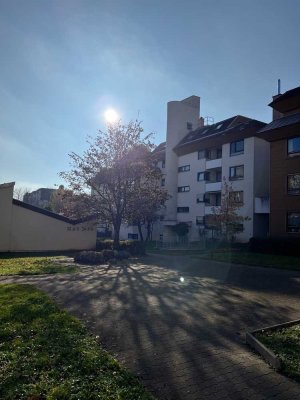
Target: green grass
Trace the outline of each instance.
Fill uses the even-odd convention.
[[[282,372],[288,376],[300,382],[300,325],[296,325],[291,327],[283,329],[256,334],[256,337],[264,344],[269,348],[278,356],[281,358],[283,366]]]
[[[265,267],[274,267],[283,269],[287,269],[300,270],[300,258],[288,256],[284,256],[268,254],[253,253],[245,251],[232,251],[228,250],[220,251],[212,251],[210,252],[206,252],[199,255],[201,258],[210,259],[223,262],[242,264],[249,265]]]
[[[135,377],[126,371],[106,352],[100,347],[95,338],[89,335],[81,323],[66,312],[62,311],[42,292],[28,285],[20,285],[6,284],[0,286],[0,399],[5,400],[92,400],[96,399],[109,400],[148,400],[153,399],[139,383]]]
[[[59,257],[21,257],[5,255],[0,257],[0,275],[27,275],[44,274],[63,273],[77,272],[80,269],[76,266],[67,266],[53,261]]]
[[[210,250],[190,249],[185,250],[181,249],[173,249],[169,250],[165,249],[156,249],[152,248],[148,250],[149,254],[154,253],[164,255],[190,256],[205,259],[209,259],[222,262],[241,264],[253,266],[272,267],[286,269],[300,270],[300,258],[298,257],[275,255],[269,254],[253,253],[242,249],[214,248]]]

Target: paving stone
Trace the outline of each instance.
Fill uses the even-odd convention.
[[[84,269],[76,275],[59,275],[15,277],[0,281],[26,282],[42,288],[61,305],[80,318],[99,339],[106,349],[137,375],[143,384],[160,400],[268,400],[272,399],[289,400],[300,400],[300,385],[274,371],[256,354],[245,345],[243,337],[245,331],[298,318],[300,299],[300,272],[284,271],[226,264],[186,257],[149,256],[126,267]],[[180,275],[185,277],[185,283],[179,281]]]

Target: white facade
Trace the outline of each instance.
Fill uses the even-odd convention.
[[[199,125],[200,98],[193,96],[180,102],[169,102],[168,107],[168,116],[165,167],[162,171],[165,175],[166,187],[172,197],[167,203],[164,218],[163,241],[171,241],[177,239],[171,227],[180,222],[186,222],[189,226],[189,241],[198,241],[204,233],[209,234],[205,226],[205,217],[212,214],[212,207],[220,205],[222,188],[224,179],[228,182],[234,192],[239,192],[238,195],[243,199],[237,211],[238,214],[248,218],[243,222],[244,230],[236,235],[239,242],[247,242],[252,236],[257,235],[266,236],[268,231],[268,208],[261,209],[257,213],[255,209],[255,198],[269,198],[269,143],[253,135],[240,139],[237,131],[236,141],[243,141],[244,150],[235,152],[230,150],[234,138],[232,134],[220,144],[219,141],[214,145],[210,136],[206,137],[210,142],[206,148],[201,147],[204,154],[209,151],[210,156],[198,156],[198,149],[182,155],[177,155],[173,148],[188,134],[187,123],[191,122],[195,130]],[[236,125],[247,124],[250,119],[238,116],[236,120]],[[190,110],[184,103],[190,99],[194,100]],[[231,177],[230,172],[239,174],[243,168],[243,176]]]

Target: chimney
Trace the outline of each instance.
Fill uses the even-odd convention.
[[[204,118],[202,117],[200,117],[198,121],[198,125],[199,127],[203,127],[204,125]]]

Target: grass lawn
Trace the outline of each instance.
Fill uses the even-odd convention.
[[[45,274],[61,273],[76,272],[79,268],[76,266],[69,266],[63,265],[53,261],[59,257],[56,256],[40,257],[31,257],[4,255],[0,255],[0,275],[22,275]]]
[[[300,270],[300,258],[288,256],[282,256],[278,255],[266,254],[255,253],[244,251],[235,251],[225,250],[223,251],[213,251],[204,253],[199,255],[199,257],[212,259],[218,261],[250,265],[265,267],[274,267],[284,269],[289,269]]]
[[[190,256],[199,258],[208,259],[224,262],[266,267],[272,267],[286,269],[300,270],[300,258],[298,257],[275,255],[249,252],[245,250],[223,248],[215,249],[211,249],[210,251],[197,249],[189,249],[185,250],[181,249],[176,250],[176,249],[169,250],[165,249],[151,249],[147,249],[150,254],[153,253],[165,255]]]
[[[278,356],[282,359],[283,363],[283,368],[282,372],[288,376],[300,382],[300,325],[296,325],[291,327],[283,329],[261,333],[255,335],[259,340],[269,348]]]
[[[111,400],[148,400],[153,399],[139,383],[135,377],[126,371],[106,352],[100,347],[95,338],[89,335],[79,320],[60,310],[45,294],[29,285],[20,285],[6,284],[0,286],[0,399],[5,400],[19,399],[34,400],[90,400],[94,399]]]

